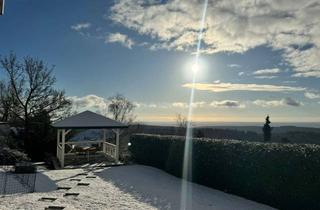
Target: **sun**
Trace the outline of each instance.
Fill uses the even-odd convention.
[[[200,58],[197,60],[193,58],[190,58],[188,61],[184,62],[183,68],[181,68],[183,71],[184,78],[188,81],[192,81],[194,76],[196,76],[196,79],[199,81],[205,79],[208,72],[208,65],[205,59]]]
[[[191,68],[193,73],[197,73],[200,69],[200,67],[199,63],[194,63]]]

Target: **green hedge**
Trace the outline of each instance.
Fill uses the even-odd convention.
[[[234,140],[193,139],[192,181],[204,185],[235,194],[282,209],[297,209],[302,210],[320,209],[320,146],[312,145],[247,142]],[[137,163],[156,167],[164,170],[176,176],[181,177],[182,171],[184,144],[184,137],[137,134],[132,136],[130,140],[131,144],[129,148],[133,158]]]

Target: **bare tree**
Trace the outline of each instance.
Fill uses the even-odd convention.
[[[108,99],[110,102],[110,104],[108,106],[108,110],[111,114],[114,120],[116,120],[125,123],[130,124],[134,121],[135,117],[133,113],[134,110],[136,106],[125,97],[124,96],[120,94],[116,94]]]
[[[10,112],[10,107],[12,104],[10,98],[10,90],[4,81],[0,81],[0,121],[4,121],[4,122],[8,121]]]
[[[187,126],[188,122],[186,117],[180,114],[177,114],[176,117],[176,121],[177,127],[182,128],[187,128]]]
[[[36,58],[26,57],[20,61],[17,58],[15,54],[11,53],[11,54],[0,59],[0,66],[6,74],[6,79],[1,82],[0,99],[0,104],[5,113],[1,116],[11,115],[18,119],[22,122],[25,132],[25,138],[28,139],[28,131],[30,123],[30,119],[40,113],[46,112],[51,117],[55,117],[56,115],[69,107],[70,101],[66,99],[64,91],[56,90],[54,87],[56,79],[52,74],[53,67],[48,67],[43,61]]]

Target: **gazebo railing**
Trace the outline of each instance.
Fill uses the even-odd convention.
[[[102,140],[90,140],[84,141],[80,140],[82,141],[69,141],[65,142],[65,144],[74,145],[80,145],[89,143],[90,144],[99,144],[105,142]]]
[[[103,142],[103,152],[108,155],[111,156],[111,157],[116,159],[116,147],[118,147],[114,144],[107,142]]]
[[[69,141],[65,142],[65,145],[69,145],[69,147],[67,147],[72,149],[68,151],[67,150],[66,155],[77,153],[79,152],[79,148],[86,148],[94,146],[94,147],[96,150],[94,151],[100,151],[102,150],[101,145],[102,145],[104,141],[102,140],[88,140],[84,141],[83,140],[79,141]],[[86,151],[81,151],[84,152]],[[76,149],[77,147],[78,149]],[[88,151],[89,153],[89,150]]]
[[[111,157],[115,159],[116,159],[117,156],[116,151],[117,146],[114,144],[107,142],[103,140],[98,140],[92,141],[94,140],[91,140],[87,141],[69,141],[64,143],[67,145],[75,145],[90,144],[102,144],[102,152]],[[62,150],[62,148],[60,147],[58,147],[57,154],[58,157],[60,157]],[[65,154],[67,155],[71,153],[72,153],[76,152],[72,150]]]

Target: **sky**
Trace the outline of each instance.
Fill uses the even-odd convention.
[[[0,55],[4,56],[14,51],[20,59],[28,55],[44,60],[47,64],[55,66],[54,73],[57,79],[57,88],[64,89],[77,110],[91,110],[106,114],[109,97],[117,93],[121,93],[136,104],[136,121],[157,123],[174,122],[177,114],[187,115],[192,84],[192,66],[194,62],[205,0],[70,0],[66,1],[18,0],[6,0],[5,15],[0,16]],[[292,123],[297,122],[320,122],[320,21],[320,0],[209,0],[206,13],[201,43],[199,66],[196,79],[192,121],[197,122],[263,122],[266,115],[270,115],[272,122]],[[2,71],[0,77],[5,77]]]

